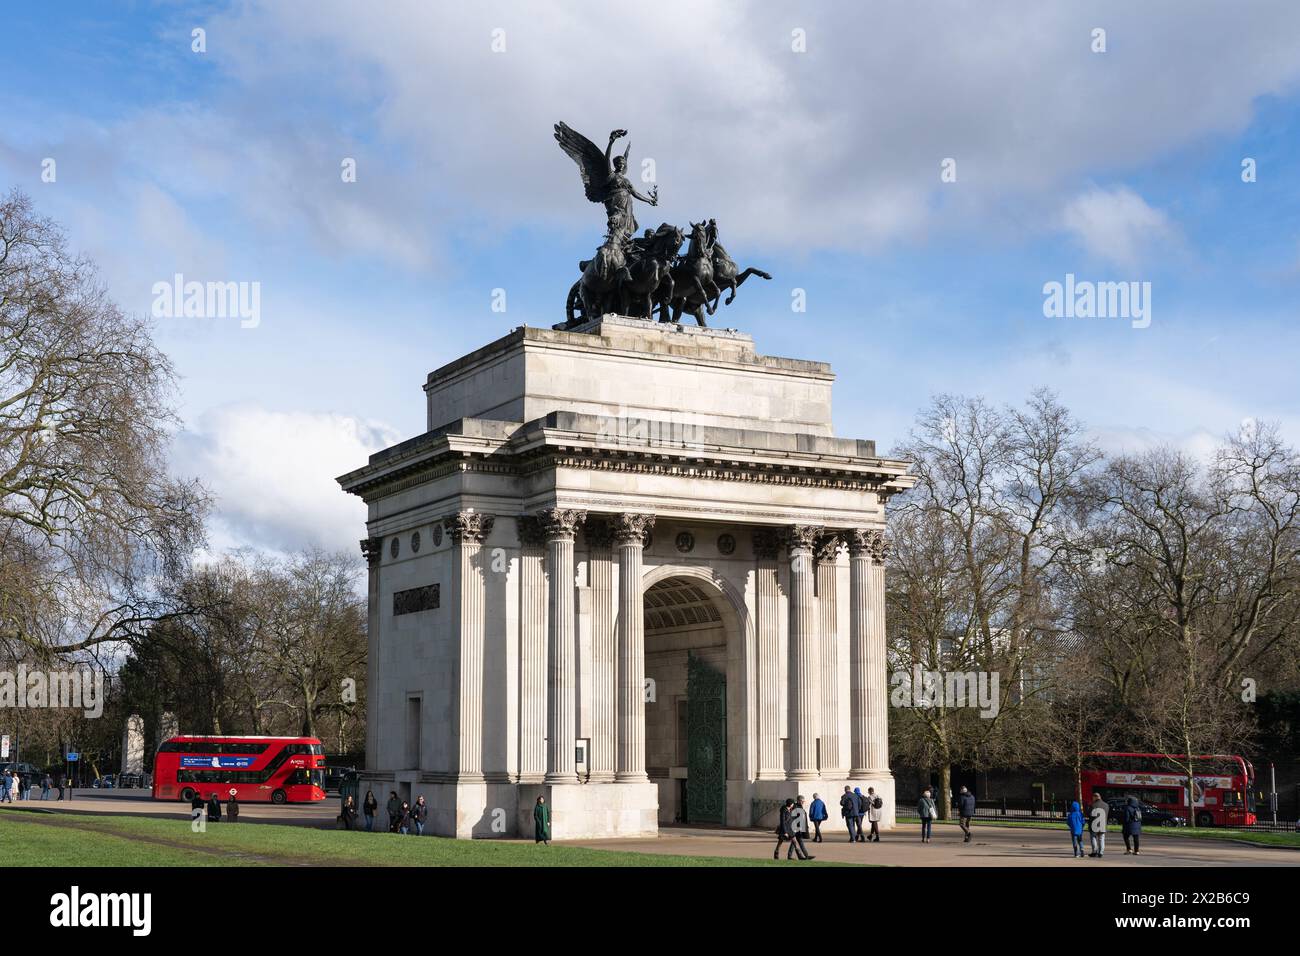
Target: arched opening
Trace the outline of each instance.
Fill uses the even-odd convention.
[[[645,673],[649,681],[646,708],[646,767],[651,780],[659,786],[660,823],[725,824],[727,813],[728,746],[728,706],[738,689],[728,687],[730,651],[735,645],[735,616],[716,586],[695,576],[676,575],[663,577],[644,589]]]

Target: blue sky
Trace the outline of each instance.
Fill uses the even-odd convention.
[[[159,319],[157,335],[182,376],[176,470],[201,475],[221,498],[213,544],[285,549],[311,544],[353,548],[365,513],[332,482],[378,447],[422,431],[426,372],[519,326],[556,322],[577,262],[597,245],[605,222],[549,134],[560,119],[601,143],[612,127],[630,130],[633,168],[653,158],[662,206],[638,210],[642,225],[715,217],[732,256],[775,277],[749,282],[716,322],[751,332],[761,353],[832,361],[837,432],[893,445],[931,395],[941,390],[1018,403],[1036,385],[1050,385],[1111,450],[1167,441],[1200,452],[1247,417],[1280,421],[1293,442],[1300,431],[1295,370],[1300,262],[1300,6],[1293,3],[741,3],[373,3],[285,3],[49,3],[5,10],[0,41],[8,66],[0,98],[0,186],[24,188],[96,262],[121,306],[147,314],[154,282],[186,279],[260,282],[260,325],[243,330],[236,319]],[[1043,285],[1070,273],[1083,280],[1151,282],[1151,323],[1043,317]],[[1257,161],[1258,181],[1241,182],[1242,158]],[[955,158],[957,182],[940,182],[940,163]],[[343,158],[357,160],[357,182],[341,181]],[[191,51],[193,29],[206,30],[206,53]],[[41,181],[44,159],[56,160],[57,181]],[[807,312],[791,311],[793,290],[805,290]],[[506,290],[506,313],[491,311],[496,288]],[[1105,29],[1106,52],[1093,51],[1095,28]]]

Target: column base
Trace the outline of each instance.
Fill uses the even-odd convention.
[[[544,797],[551,810],[551,839],[560,840],[643,837],[658,835],[658,787],[651,783],[617,783],[594,785],[589,784],[522,786],[518,787],[518,810],[517,827],[520,838],[526,839],[534,836],[533,810],[538,796]]]
[[[624,783],[631,784],[645,784],[649,782],[648,774],[641,772],[619,772],[615,774],[615,781],[620,784]]]
[[[616,779],[615,773],[611,771],[594,771],[589,774],[587,781],[589,783],[613,783]]]
[[[576,773],[547,773],[543,778],[543,784],[549,786],[560,785],[558,786],[575,785],[579,782]]]

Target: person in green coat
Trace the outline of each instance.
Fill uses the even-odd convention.
[[[539,796],[536,802],[533,815],[535,827],[535,842],[542,843],[549,845],[550,835],[550,817],[549,808],[545,802],[544,797]]]

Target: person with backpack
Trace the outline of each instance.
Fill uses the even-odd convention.
[[[1126,848],[1126,855],[1130,854],[1130,840],[1132,855],[1140,854],[1140,838],[1142,826],[1142,817],[1140,803],[1135,796],[1130,795],[1122,812],[1122,833]]]
[[[858,834],[857,829],[860,823],[861,816],[858,801],[850,786],[846,785],[840,800],[841,812],[848,828],[850,842],[856,842]]]
[[[961,786],[957,802],[958,806],[959,824],[964,834],[963,842],[968,843],[972,840],[971,822],[975,814],[976,802],[974,795],[970,793],[966,786]]]
[[[863,822],[866,817],[867,809],[867,799],[862,793],[861,788],[854,788],[853,794],[855,799],[856,813],[857,813],[855,822],[856,830],[856,842],[866,842],[863,830]]]
[[[937,807],[931,795],[931,791],[927,788],[923,792],[918,802],[917,812],[921,822],[921,835],[923,844],[931,842],[932,836],[932,821],[937,818]]]
[[[866,838],[866,842],[880,842],[879,824],[883,817],[883,799],[876,794],[873,787],[869,787],[866,800],[867,812],[867,819],[870,824],[870,832]]]
[[[1084,817],[1078,801],[1074,801],[1066,817],[1067,826],[1071,834],[1073,854],[1074,858],[1084,858],[1083,839]]]
[[[377,813],[377,800],[372,790],[368,790],[366,797],[363,804],[363,812],[366,822],[366,832],[373,832],[374,820]]]
[[[1094,794],[1094,798],[1089,811],[1089,819],[1090,839],[1092,850],[1089,856],[1093,858],[1102,858],[1104,854],[1104,846],[1109,808],[1099,794]]]
[[[775,830],[778,841],[773,854],[774,860],[778,860],[781,847],[784,842],[791,839],[790,818],[794,803],[793,799],[788,798],[780,808],[779,817]]]
[[[814,827],[814,835],[811,842],[818,843],[823,843],[820,830],[821,825],[828,817],[826,806],[817,793],[814,793],[812,803],[809,810],[809,817]]]
[[[427,820],[428,808],[423,795],[420,795],[417,800],[411,811],[411,817],[414,827],[415,835],[419,836],[423,835],[425,824]]]

